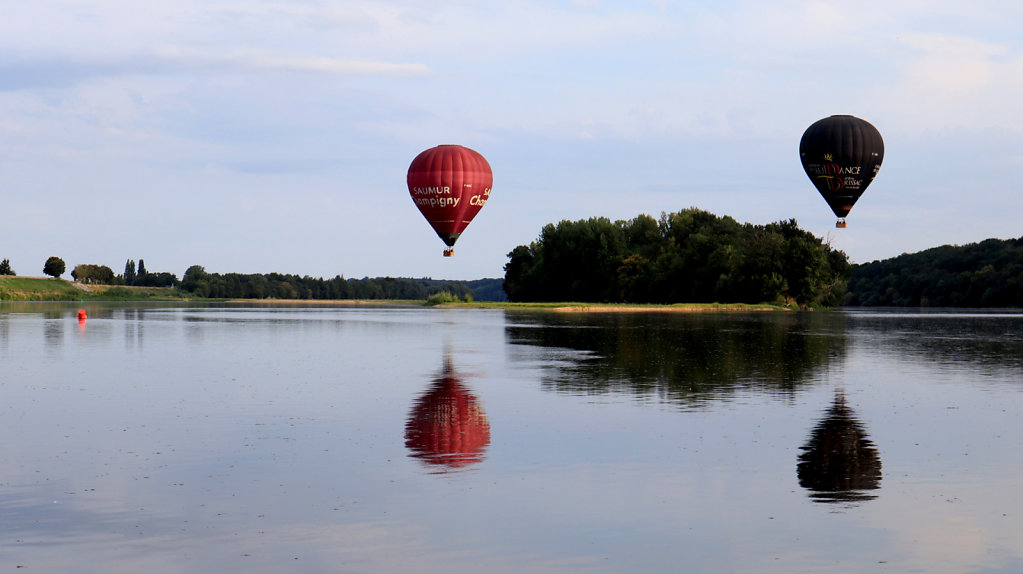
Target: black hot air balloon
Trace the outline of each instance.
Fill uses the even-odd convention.
[[[855,203],[873,180],[880,167],[884,153],[884,143],[878,130],[869,122],[850,115],[833,115],[813,123],[803,134],[799,148],[801,162],[806,173],[839,219],[835,227],[846,227],[845,218]]]

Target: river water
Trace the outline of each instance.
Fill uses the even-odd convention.
[[[1023,572],[1023,447],[1023,315],[1010,313],[841,311],[804,313],[582,314],[382,307],[117,305],[86,304],[87,320],[76,319],[77,305],[5,303],[0,312],[0,568],[39,572],[336,573],[799,572]]]

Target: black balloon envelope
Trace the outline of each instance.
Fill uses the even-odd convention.
[[[849,115],[833,115],[813,123],[803,134],[799,148],[801,162],[806,173],[838,218],[837,227],[846,227],[844,219],[879,171],[884,155],[884,144],[880,132],[868,121]]]

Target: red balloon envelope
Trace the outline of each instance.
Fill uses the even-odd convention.
[[[413,201],[436,232],[449,248],[444,255],[451,255],[453,246],[463,231],[489,199],[493,182],[491,167],[485,158],[474,150],[458,145],[441,145],[421,152],[412,162],[407,173],[407,184]]]

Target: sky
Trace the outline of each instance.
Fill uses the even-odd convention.
[[[502,277],[508,251],[537,239],[544,224],[595,217],[626,219],[695,207],[758,225],[791,218],[859,264],[936,246],[1023,237],[1023,207],[1015,174],[1023,171],[1023,4],[986,0],[738,1],[431,1],[92,0],[0,1],[0,253],[20,275],[41,275],[45,258],[56,254],[68,264],[99,263],[121,274],[128,259],[144,259],[147,270],[182,274],[192,264],[216,273],[291,273],[316,277],[429,277],[444,279]],[[875,124],[885,140],[885,162],[842,229],[801,168],[797,144],[808,125],[831,114],[852,114]],[[407,166],[419,152],[439,144],[462,144],[486,156],[495,174],[491,199],[456,243],[454,257],[442,257],[444,246],[413,204],[406,185]]]

